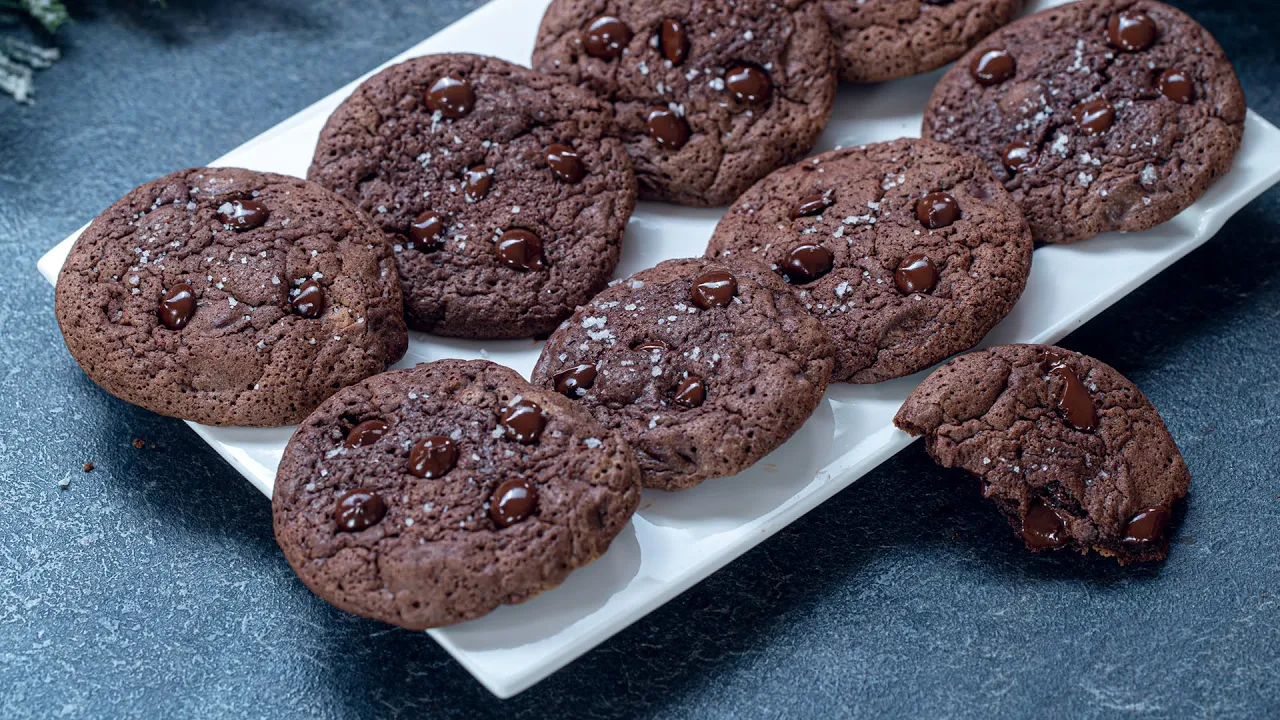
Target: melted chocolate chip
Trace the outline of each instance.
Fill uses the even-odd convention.
[[[944,192],[936,192],[923,196],[916,206],[916,214],[918,221],[928,229],[939,229],[949,226],[961,217],[960,207],[954,197]]]
[[[827,193],[806,196],[800,199],[792,209],[791,216],[793,220],[802,217],[819,215],[835,203],[833,198]]]
[[[725,77],[725,87],[735,98],[739,103],[754,104],[763,104],[768,102],[771,98],[773,88],[771,79],[767,73],[758,67],[747,65],[732,68]]]
[[[545,267],[542,256],[542,247],[541,240],[534,233],[524,229],[518,228],[506,231],[499,239],[495,247],[498,258],[508,266],[520,270],[541,270]]]
[[[408,470],[412,475],[426,479],[435,479],[443,476],[455,467],[458,457],[458,448],[452,439],[442,436],[430,436],[417,440],[411,448],[408,460]]]
[[[1112,46],[1128,52],[1134,52],[1146,49],[1154,43],[1158,32],[1156,24],[1149,16],[1142,12],[1125,10],[1112,15],[1107,26],[1107,40]]]
[[[318,281],[311,279],[302,283],[290,303],[291,310],[298,316],[309,319],[319,318],[323,313],[325,302],[325,296],[324,289]]]
[[[585,168],[577,152],[565,144],[556,143],[547,147],[545,153],[545,159],[553,174],[559,181],[570,184],[579,183],[586,175]]]
[[[218,210],[217,217],[222,224],[238,231],[248,230],[257,228],[265,224],[269,215],[269,211],[263,203],[253,200],[237,200],[224,203]]]
[[[347,448],[354,448],[361,447],[375,443],[386,434],[389,429],[388,423],[381,419],[372,419],[363,422],[352,428],[345,439],[344,444]]]
[[[164,326],[173,330],[180,330],[186,326],[194,314],[196,307],[196,301],[193,290],[187,283],[179,283],[169,288],[165,294],[160,307],[159,317]]]
[[[683,22],[675,19],[662,20],[659,37],[659,46],[664,58],[675,66],[681,65],[686,59],[689,48],[688,34]]]
[[[1023,520],[1021,535],[1028,545],[1037,549],[1047,549],[1060,547],[1066,543],[1065,525],[1063,519],[1055,509],[1049,507],[1039,500],[1033,500]]]
[[[528,400],[523,400],[506,408],[500,416],[502,426],[507,438],[525,444],[535,443],[540,437],[546,424],[546,418],[540,407]]]
[[[1016,141],[1006,146],[1002,152],[1001,160],[1004,167],[1011,173],[1017,173],[1020,169],[1033,166],[1038,158],[1032,146],[1024,142]]]
[[[493,493],[489,501],[489,516],[499,527],[506,528],[530,516],[537,505],[537,491],[533,484],[521,477],[503,482]]]
[[[676,404],[686,408],[697,408],[704,403],[706,396],[706,387],[703,379],[695,376],[690,376],[681,382],[676,388],[673,399]]]
[[[692,286],[691,297],[694,304],[701,309],[705,310],[728,305],[738,293],[737,279],[729,272],[724,270],[711,270],[704,273],[695,279]]]
[[[660,340],[647,340],[638,344],[633,347],[634,350],[646,352],[659,351],[664,351],[668,349],[668,345],[664,342]]]
[[[1057,407],[1067,422],[1077,429],[1086,432],[1093,432],[1097,423],[1096,409],[1089,391],[1063,359],[1057,358],[1050,361],[1049,374],[1059,376],[1064,382],[1064,388],[1057,400]]]
[[[386,505],[376,492],[361,487],[344,493],[337,501],[334,513],[339,531],[356,532],[369,528],[382,520],[386,512]]]
[[[981,85],[985,87],[993,86],[1011,79],[1016,73],[1016,61],[1010,53],[1003,49],[992,49],[981,53],[975,56],[970,65],[970,72],[973,78]]]
[[[1189,76],[1178,69],[1169,68],[1163,71],[1157,79],[1157,86],[1162,95],[1175,102],[1182,104],[1190,104],[1194,98],[1194,86]]]
[[[918,293],[929,293],[935,286],[938,279],[937,269],[933,262],[923,253],[911,253],[904,257],[895,271],[894,276],[894,282],[899,291],[907,295]]]
[[[597,369],[595,364],[579,364],[556,374],[553,379],[554,387],[556,391],[570,398],[575,399],[584,396],[593,385],[597,376]]]
[[[806,244],[794,248],[789,252],[781,267],[787,281],[792,284],[803,284],[811,282],[827,274],[833,267],[834,257],[831,251],[821,245],[811,244]]]
[[[1084,134],[1092,136],[1104,133],[1112,127],[1116,118],[1114,106],[1107,99],[1101,97],[1083,102],[1073,107],[1072,114],[1076,124]]]
[[[490,190],[493,182],[492,171],[485,165],[478,165],[469,169],[464,175],[465,180],[464,187],[464,198],[467,202],[474,203],[479,201],[486,197]]]
[[[433,112],[439,112],[444,118],[453,120],[462,118],[470,114],[475,107],[475,94],[473,88],[467,81],[447,76],[443,76],[434,82],[427,95],[427,108]]]
[[[646,125],[650,135],[660,148],[671,150],[678,150],[686,144],[689,138],[690,132],[687,122],[674,110],[666,106],[651,106],[646,113]]]
[[[428,210],[419,215],[410,225],[409,234],[416,247],[425,252],[431,251],[439,248],[445,237],[445,221],[441,214]]]
[[[611,16],[603,15],[592,20],[582,34],[583,47],[588,54],[594,57],[607,60],[619,57],[632,38],[633,34],[629,26],[619,19]]]
[[[1122,542],[1129,544],[1145,544],[1154,542],[1162,539],[1171,516],[1170,507],[1161,505],[1141,511],[1128,522]]]

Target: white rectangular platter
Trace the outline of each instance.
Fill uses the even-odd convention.
[[[873,386],[833,385],[812,419],[784,446],[749,471],[677,494],[646,491],[640,511],[602,559],[574,573],[564,585],[518,606],[505,607],[481,619],[429,633],[495,695],[506,698],[531,686],[723,566],[836,493],[909,444],[911,438],[892,427],[891,418],[909,391],[923,378],[922,374]],[[1166,225],[1139,234],[1107,235],[1076,245],[1037,249],[1027,291],[1011,315],[990,334],[985,344],[1056,341],[1213,236],[1231,215],[1280,179],[1280,130],[1250,112],[1243,147],[1232,169],[1198,202]],[[877,86],[842,88],[831,124],[816,151],[919,134],[923,107],[940,72]],[[539,20],[549,0],[496,0],[388,63],[427,53],[462,51],[490,54],[527,66]],[[642,203],[629,226],[618,278],[670,258],[701,255],[721,212]],[[305,176],[319,131],[330,112],[356,87],[354,82],[212,163]],[[293,428],[266,430],[193,426],[196,432],[266,495],[271,496],[275,470]],[[529,375],[541,347],[532,341],[472,342],[413,334],[404,366],[444,358],[488,358]],[[78,233],[60,243],[38,262],[41,273],[52,283]],[[1062,0],[1038,0],[1028,11],[1040,10]]]

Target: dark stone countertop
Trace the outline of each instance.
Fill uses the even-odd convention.
[[[112,400],[84,377],[64,349],[52,313],[52,291],[34,270],[39,255],[139,182],[217,157],[479,5],[480,0],[302,2],[297,0],[169,0],[164,10],[140,0],[86,0],[71,7],[80,20],[59,35],[67,57],[39,78],[37,105],[22,108],[0,97],[0,240],[9,268],[0,288],[0,399],[0,597],[0,717],[557,717],[574,715],[683,717],[1008,716],[1274,717],[1280,714],[1280,253],[1280,192],[1272,190],[1233,218],[1220,236],[1070,336],[1063,344],[1108,361],[1147,392],[1167,420],[1193,473],[1192,494],[1168,563],[1124,569],[1097,557],[1031,556],[962,476],[935,468],[917,444],[727,568],[511,702],[498,702],[428,638],[332,611],[297,582],[272,539],[268,502],[182,424]],[[1279,8],[1245,0],[1177,0],[1221,39],[1241,74],[1252,108],[1280,121]]]

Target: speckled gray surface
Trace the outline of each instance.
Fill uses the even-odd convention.
[[[93,387],[65,353],[53,319],[51,289],[34,272],[38,256],[136,183],[216,157],[480,4],[480,0],[334,2],[170,0],[164,12],[123,1],[76,3],[81,20],[64,34],[67,59],[41,77],[37,106],[20,108],[0,99],[0,241],[8,268],[0,284],[0,483],[0,717],[567,717],[1037,716],[1256,717],[1280,715],[1280,264],[1280,192],[1273,190],[1240,213],[1216,239],[1069,337],[1064,345],[1100,357],[1140,384],[1163,413],[1193,472],[1192,496],[1167,564],[1125,570],[1098,558],[1029,555],[964,476],[935,469],[916,445],[727,568],[537,687],[508,702],[497,702],[428,638],[339,614],[306,592],[272,541],[268,503],[182,424],[126,406]],[[1217,35],[1239,67],[1252,108],[1280,121],[1280,56],[1267,28],[1280,27],[1280,8],[1246,0],[1179,0]],[[134,437],[156,444],[135,450]]]

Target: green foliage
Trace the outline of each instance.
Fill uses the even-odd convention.
[[[70,19],[66,7],[58,0],[3,0],[0,5],[25,12],[51,33],[56,31],[59,27]]]

